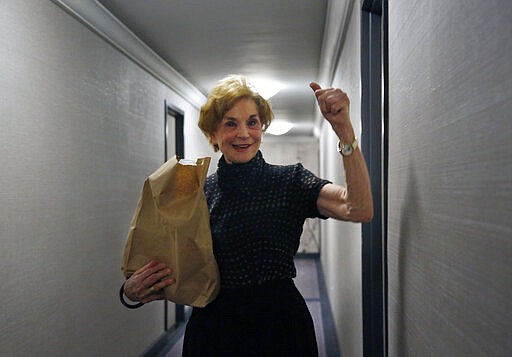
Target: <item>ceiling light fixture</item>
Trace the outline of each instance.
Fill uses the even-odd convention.
[[[249,78],[249,83],[254,86],[256,90],[263,98],[268,99],[277,94],[283,87],[281,83],[274,81],[266,79],[260,78]]]
[[[273,135],[282,135],[286,133],[291,130],[294,125],[293,123],[283,120],[273,120],[270,125],[267,129],[266,132]]]

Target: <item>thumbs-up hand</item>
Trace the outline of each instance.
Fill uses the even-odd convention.
[[[323,89],[317,82],[311,82],[310,86],[314,92],[321,112],[334,128],[341,128],[347,125],[350,125],[350,118],[349,113],[350,101],[347,94],[338,88],[329,88]]]

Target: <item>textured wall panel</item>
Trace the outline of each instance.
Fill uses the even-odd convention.
[[[469,2],[461,0],[447,1],[391,1],[389,11],[390,98],[389,197],[389,356],[509,356],[512,350],[512,304],[510,298],[512,291],[512,147],[510,139],[512,132],[512,40],[512,4],[508,1]]]
[[[361,225],[329,219],[321,222],[321,258],[334,319],[341,354],[346,357],[355,357],[362,356],[362,302],[361,279]],[[361,103],[360,96],[360,22],[359,5],[354,5],[350,16],[346,38],[336,70],[332,85],[341,88],[348,93],[351,103],[350,111],[352,123],[357,136],[360,137],[360,107]],[[342,159],[336,149],[338,139],[332,130],[330,124],[324,124],[321,133],[321,176],[340,184],[345,184],[345,180]]]
[[[2,153],[0,157],[0,280],[2,284],[0,291],[0,354],[7,356],[137,356],[163,332],[163,308],[160,303],[148,305],[135,312],[126,310],[118,303],[117,291],[123,279],[120,269],[121,254],[129,224],[144,178],[163,162],[163,133],[164,99],[185,110],[188,152],[208,151],[207,144],[195,144],[200,131],[191,129],[197,119],[197,110],[80,23],[50,1],[0,1],[1,35],[0,97]]]

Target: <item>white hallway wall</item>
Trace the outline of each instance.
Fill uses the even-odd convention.
[[[341,353],[344,357],[362,356],[362,303],[361,280],[361,224],[343,222],[330,219],[321,222],[321,258],[339,345]],[[359,3],[356,1],[348,18],[346,37],[339,60],[336,64],[332,86],[341,88],[349,95],[351,120],[358,138],[361,130],[360,113],[361,100],[360,95],[360,15]],[[320,176],[330,180],[336,183],[345,184],[342,158],[335,148],[338,140],[328,123],[324,123],[320,135]]]
[[[198,110],[50,0],[2,0],[0,4],[0,48],[2,63],[0,67],[0,141],[2,145],[0,185],[0,280],[2,284],[0,291],[0,356],[137,356],[163,332],[162,304],[152,304],[135,311],[126,310],[118,301],[117,292],[123,279],[120,269],[120,258],[130,220],[144,179],[162,163],[164,152],[163,129],[164,99],[185,111],[186,153],[190,156],[204,156],[212,153],[196,126]]]
[[[389,2],[389,136],[389,229],[388,233],[389,285],[389,356],[510,356],[512,349],[512,220],[512,141],[512,60],[512,2],[503,0],[477,1],[454,0],[416,1],[398,0]]]
[[[512,145],[510,140],[512,103],[512,42],[509,35],[512,31],[512,3],[496,0],[483,3],[460,1],[415,2],[401,1],[390,3],[389,18],[390,93],[389,202],[388,262],[389,266],[389,356],[506,356],[512,349],[512,307],[509,296],[512,291],[512,227],[510,219],[512,207]],[[362,356],[360,270],[360,227],[334,221],[322,222],[322,259],[339,340],[343,356]],[[360,9],[355,5],[333,84],[345,88],[351,97],[353,121],[358,119],[360,64]],[[344,179],[333,148],[337,140],[325,125],[321,135],[321,175],[337,181]]]

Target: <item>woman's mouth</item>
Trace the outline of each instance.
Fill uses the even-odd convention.
[[[233,144],[232,146],[237,150],[241,151],[245,150],[250,147],[250,144]]]

